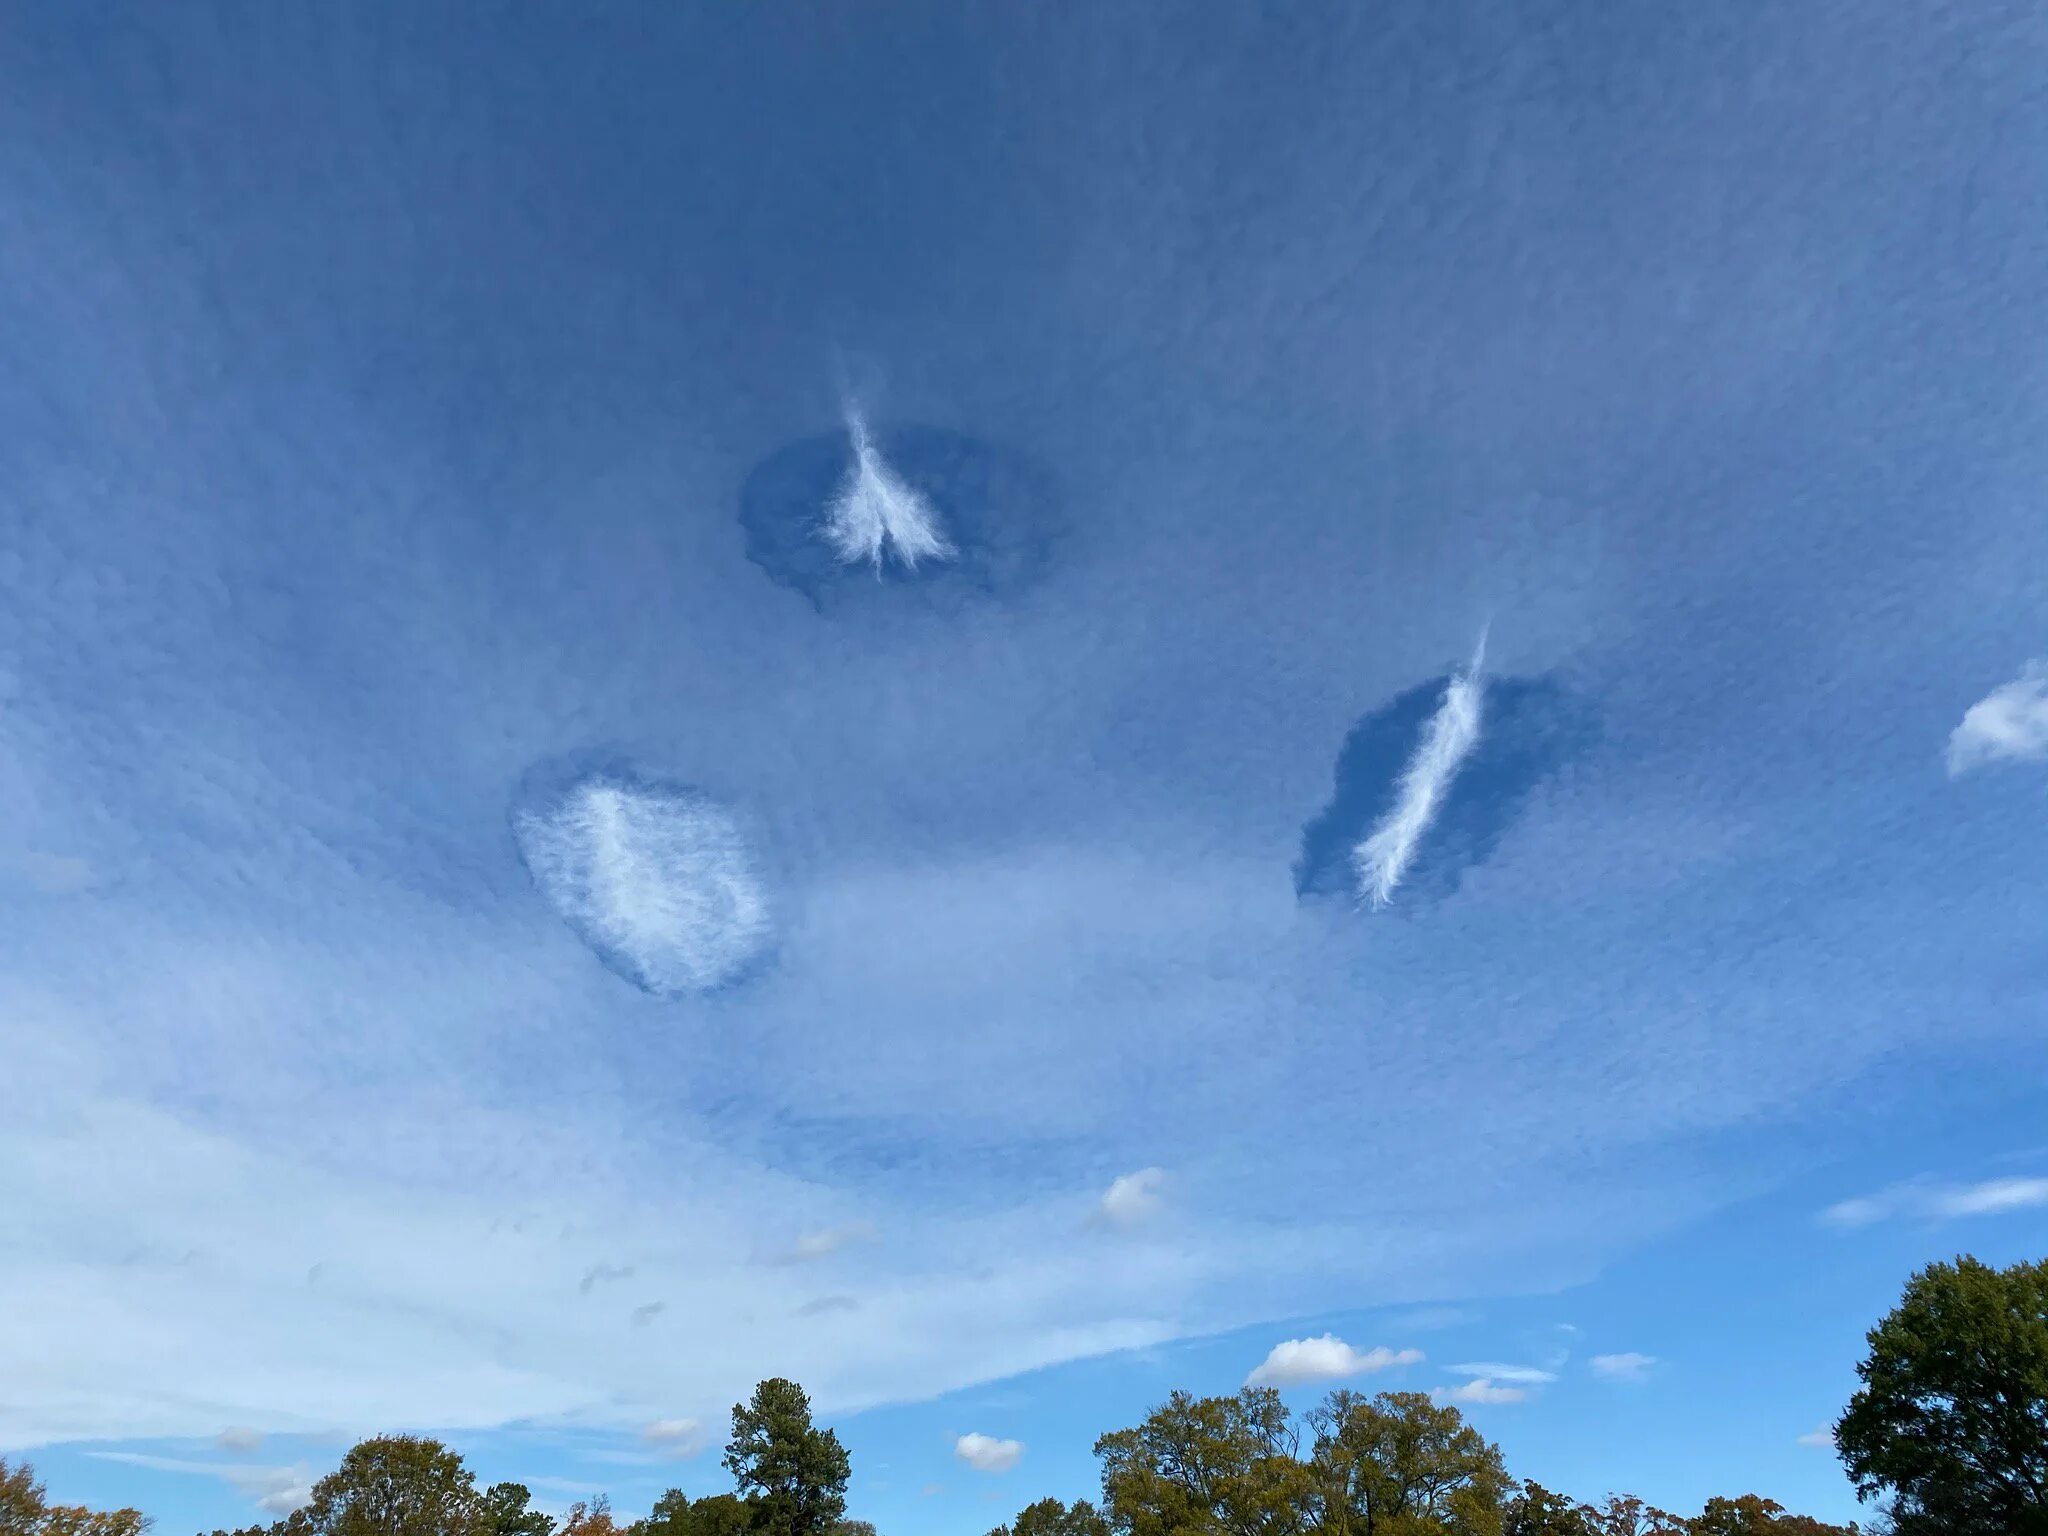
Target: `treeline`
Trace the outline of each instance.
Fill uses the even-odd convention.
[[[1418,1393],[1337,1391],[1297,1419],[1273,1388],[1202,1398],[1178,1391],[1137,1426],[1100,1437],[1101,1503],[1038,1500],[989,1536],[1858,1536],[1859,1530],[1790,1512],[1758,1494],[1714,1498],[1685,1518],[1616,1493],[1585,1503],[1509,1475],[1501,1452],[1451,1407]],[[1883,1503],[1878,1536],[2048,1536],[2048,1262],[1993,1269],[1966,1257],[1916,1274],[1898,1306],[1869,1333],[1860,1389],[1833,1428],[1839,1454],[1860,1495]],[[459,1455],[433,1439],[392,1435],[358,1442],[296,1512],[273,1524],[210,1536],[876,1536],[872,1525],[845,1516],[850,1460],[834,1432],[815,1426],[806,1394],[792,1381],[774,1379],[734,1409],[724,1460],[734,1491],[693,1500],[678,1489],[664,1493],[647,1516],[621,1525],[603,1498],[573,1506],[561,1521],[533,1508],[527,1487],[507,1482],[480,1489]],[[29,1467],[0,1464],[0,1536],[140,1536],[149,1522],[135,1510],[103,1512],[48,1504]]]

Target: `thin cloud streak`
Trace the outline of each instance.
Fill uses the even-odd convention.
[[[1452,677],[1440,707],[1427,726],[1421,743],[1402,776],[1396,803],[1352,852],[1361,899],[1376,910],[1387,906],[1414,859],[1422,841],[1435,820],[1459,770],[1481,737],[1483,723],[1485,638],[1483,634],[1468,669]]]
[[[1838,1202],[1821,1212],[1821,1219],[1829,1225],[1855,1228],[1895,1219],[1943,1221],[1975,1216],[1995,1215],[2048,1206],[2048,1177],[2003,1177],[1966,1185],[1906,1184],[1871,1195]]]

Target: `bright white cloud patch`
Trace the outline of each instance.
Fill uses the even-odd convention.
[[[1361,899],[1376,909],[1386,907],[1410,867],[1423,840],[1438,815],[1459,770],[1480,738],[1483,721],[1484,682],[1482,674],[1484,638],[1468,668],[1451,679],[1439,708],[1425,728],[1422,741],[1401,778],[1395,804],[1352,852]]]
[[[1642,1379],[1657,1362],[1657,1357],[1635,1352],[1594,1355],[1588,1363],[1595,1374],[1611,1379],[1633,1380]]]
[[[927,498],[903,480],[885,460],[859,412],[849,407],[846,424],[855,459],[845,481],[827,509],[821,532],[842,564],[869,564],[879,568],[885,557],[891,556],[913,571],[923,560],[947,560],[955,553],[941,526],[939,515]]]
[[[708,990],[732,979],[763,953],[773,937],[769,902],[739,818],[717,802],[693,792],[654,789],[600,774],[583,780],[555,799],[522,809],[514,816],[515,837],[536,885],[568,922],[617,969],[651,993],[670,995]]]
[[[1244,1385],[1284,1387],[1354,1377],[1393,1367],[1418,1363],[1425,1357],[1415,1348],[1393,1351],[1381,1346],[1362,1353],[1331,1333],[1319,1337],[1284,1341],[1274,1346],[1264,1361],[1249,1374]]]
[[[1951,735],[1947,751],[1947,770],[1952,777],[1993,763],[2048,760],[2048,661],[2037,660],[2028,662],[2020,677],[1995,689],[1969,708]]]
[[[986,1473],[1002,1473],[1016,1467],[1026,1448],[1019,1440],[997,1438],[978,1433],[969,1433],[959,1437],[955,1446],[955,1455],[975,1470]]]
[[[1095,1213],[1098,1223],[1127,1230],[1142,1225],[1160,1212],[1166,1175],[1159,1167],[1149,1167],[1117,1177],[1100,1198]]]
[[[1876,1194],[1842,1201],[1824,1210],[1821,1218],[1830,1224],[1849,1228],[1893,1219],[1944,1220],[2009,1213],[2048,1205],[2048,1177],[2005,1177],[1964,1185],[1922,1183],[1903,1185]]]
[[[1455,1388],[1439,1388],[1432,1392],[1431,1397],[1439,1403],[1474,1405],[1509,1404],[1525,1401],[1529,1394],[1525,1387],[1505,1385],[1487,1377],[1477,1377]]]
[[[1836,1445],[1834,1434],[1831,1426],[1824,1424],[1812,1431],[1796,1438],[1800,1446],[1833,1450]]]
[[[701,1453],[706,1448],[707,1438],[702,1422],[693,1418],[668,1418],[654,1421],[646,1426],[642,1433],[642,1441],[662,1454],[674,1459],[685,1459]]]
[[[1447,1367],[1453,1372],[1471,1377],[1524,1384],[1544,1384],[1554,1382],[1557,1378],[1554,1371],[1530,1366],[1496,1362],[1471,1362]]]

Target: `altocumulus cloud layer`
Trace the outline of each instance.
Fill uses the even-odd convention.
[[[605,772],[591,775],[556,791],[543,791],[514,809],[513,826],[519,850],[538,889],[609,968],[652,994],[669,995],[708,991],[736,978],[766,953],[774,934],[768,893],[742,823],[732,811],[705,794]]]
[[[1294,877],[1298,896],[1353,895],[1377,907],[1395,900],[1414,907],[1454,894],[1467,870],[1488,861],[1536,788],[1592,742],[1593,714],[1587,702],[1552,678],[1484,678],[1475,668],[1416,685],[1357,722],[1336,760],[1334,796],[1305,828]]]

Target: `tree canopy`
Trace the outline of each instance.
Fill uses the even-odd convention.
[[[758,1384],[748,1403],[735,1405],[732,1414],[732,1435],[723,1459],[753,1511],[750,1528],[762,1536],[828,1536],[844,1515],[851,1462],[834,1432],[814,1427],[808,1397],[795,1382],[776,1377]]]
[[[1838,1451],[1863,1496],[1889,1496],[1891,1520],[1900,1536],[2037,1536],[2048,1531],[2048,1260],[1998,1270],[1965,1256],[1927,1267],[1910,1280],[1899,1305],[1867,1334],[1868,1354],[1857,1369],[1862,1384],[1834,1429]]]
[[[149,1519],[133,1508],[104,1511],[47,1502],[45,1486],[36,1480],[32,1468],[25,1463],[13,1465],[0,1458],[0,1536],[139,1536],[151,1525]]]

